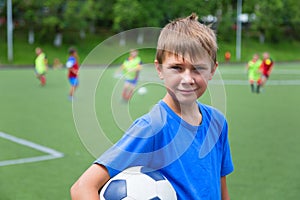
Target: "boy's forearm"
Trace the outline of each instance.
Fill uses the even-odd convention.
[[[230,199],[227,187],[226,180],[226,176],[222,176],[224,177],[221,177],[221,196],[222,200],[230,200]]]
[[[99,198],[98,191],[94,189],[90,188],[85,188],[79,187],[75,185],[73,185],[73,187],[71,189],[71,199],[74,200],[99,200]]]
[[[99,165],[95,164],[93,164],[79,179],[75,182],[70,191],[72,200],[99,200],[99,196],[98,191],[107,181],[109,177],[108,173],[105,168]]]

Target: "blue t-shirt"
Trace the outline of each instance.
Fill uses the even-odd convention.
[[[202,115],[202,123],[198,126],[192,126],[183,120],[167,106],[166,102],[160,101],[149,113],[136,120],[117,143],[96,160],[96,163],[103,165],[107,168],[111,177],[128,167],[142,165],[158,170],[164,174],[173,186],[177,194],[178,199],[187,200],[193,199],[194,200],[201,199],[214,200],[221,199],[221,188],[220,183],[221,177],[230,174],[233,170],[233,166],[228,139],[228,129],[225,117],[217,110],[209,106],[198,103],[200,111]]]

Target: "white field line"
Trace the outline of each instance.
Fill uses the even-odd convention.
[[[48,154],[48,155],[39,156],[26,158],[17,159],[0,161],[0,166],[12,165],[19,164],[27,163],[32,162],[36,162],[53,159],[60,158],[64,156],[64,154],[62,153],[47,147],[28,141],[2,132],[0,132],[0,137],[11,141],[37,150],[42,152]]]

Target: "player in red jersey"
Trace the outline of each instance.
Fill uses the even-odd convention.
[[[262,73],[261,82],[261,86],[263,87],[268,79],[270,75],[274,65],[274,61],[270,58],[270,56],[268,52],[264,52],[263,55],[263,59],[262,63],[260,67],[260,69]]]
[[[78,59],[78,55],[76,49],[72,48],[70,48],[69,51],[69,57],[67,61],[66,66],[68,69],[68,78],[71,86],[69,95],[69,99],[72,100],[73,100],[74,93],[79,84],[78,77],[79,66]]]

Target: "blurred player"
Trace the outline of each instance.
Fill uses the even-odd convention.
[[[69,51],[69,57],[67,61],[66,66],[68,69],[68,76],[69,82],[71,86],[69,94],[69,99],[72,100],[73,100],[74,94],[75,91],[78,86],[79,82],[78,77],[79,65],[78,60],[78,56],[77,52],[74,48],[70,48]]]
[[[263,62],[259,59],[259,55],[258,54],[254,54],[252,60],[249,61],[246,67],[248,72],[248,79],[251,87],[251,91],[254,92],[259,93],[260,91],[261,79],[261,74],[260,67],[262,63]],[[255,83],[256,85],[256,90],[255,87]]]
[[[228,63],[230,61],[231,57],[231,53],[228,51],[226,51],[224,57],[225,57],[225,61]]]
[[[269,54],[268,52],[264,52],[263,55],[263,59],[262,63],[260,67],[261,73],[262,71],[261,82],[261,86],[263,87],[266,83],[272,71],[274,64],[273,60],[271,59]]]
[[[35,52],[37,56],[35,60],[35,72],[36,76],[39,80],[41,85],[44,86],[46,83],[46,73],[48,69],[48,61],[45,54],[40,47],[37,47],[35,50]]]
[[[125,82],[123,87],[122,96],[123,100],[128,101],[131,97],[136,86],[138,81],[140,71],[142,66],[142,62],[140,57],[138,55],[138,50],[131,50],[130,53],[129,57],[124,61],[121,67],[122,72],[125,78]]]

